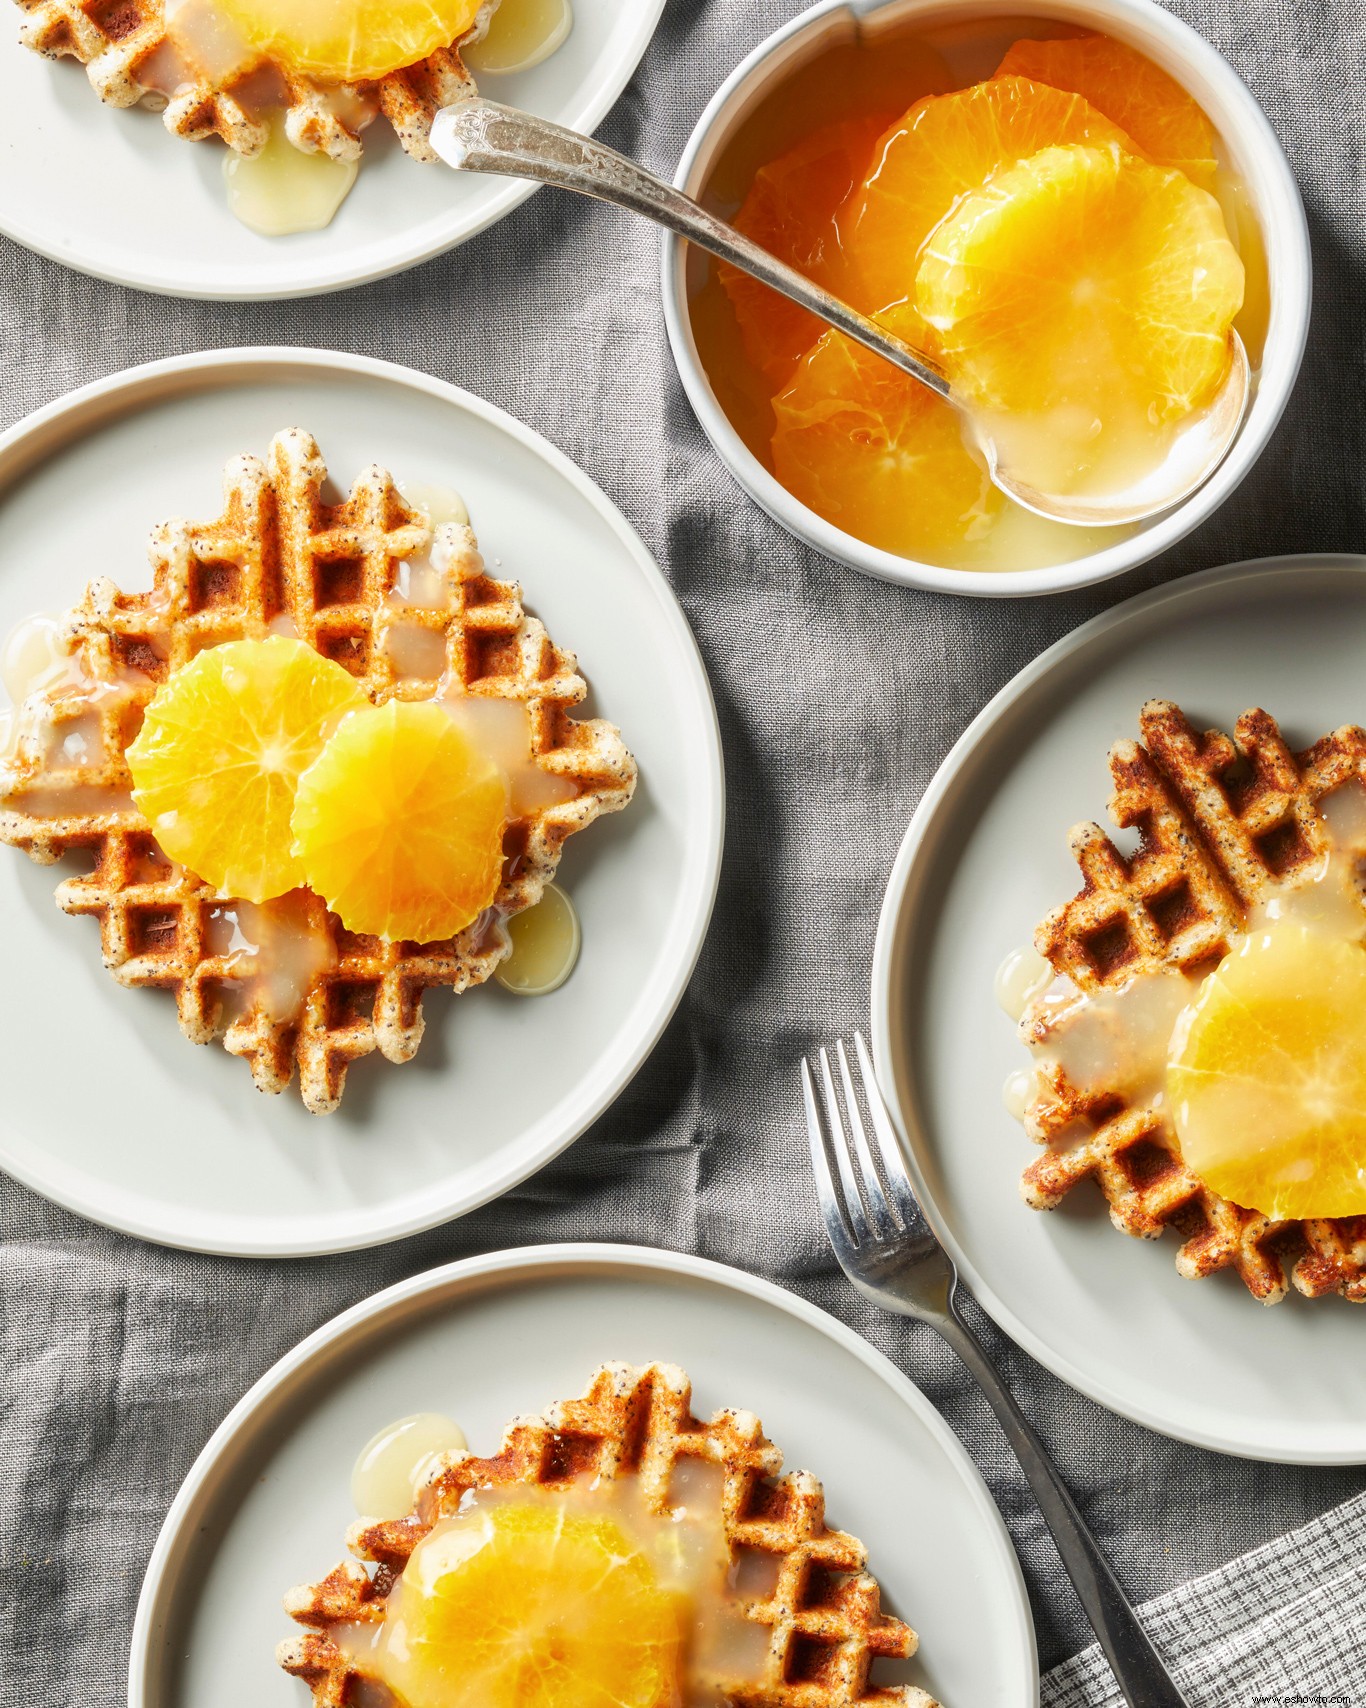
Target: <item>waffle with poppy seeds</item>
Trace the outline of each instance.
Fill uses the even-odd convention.
[[[780,1476],[782,1456],[750,1412],[723,1410],[704,1423],[691,1413],[691,1385],[681,1368],[661,1363],[638,1367],[612,1362],[597,1370],[582,1398],[557,1402],[542,1415],[513,1419],[496,1454],[482,1459],[467,1452],[446,1453],[435,1463],[407,1516],[390,1522],[358,1521],[346,1536],[351,1555],[318,1583],[297,1587],[285,1596],[285,1609],[306,1631],[280,1644],[276,1654],[282,1668],[309,1683],[315,1708],[345,1708],[362,1675],[329,1634],[333,1628],[376,1626],[385,1620],[388,1595],[416,1546],[443,1517],[454,1514],[469,1491],[600,1484],[631,1476],[647,1510],[666,1517],[674,1506],[673,1479],[682,1467],[701,1464],[714,1468],[721,1476],[721,1520],[732,1561],[753,1550],[776,1566],[770,1591],[742,1603],[743,1617],[769,1631],[761,1678],[742,1684],[726,1681],[722,1695],[732,1708],[939,1708],[932,1698],[913,1685],[872,1683],[869,1669],[878,1658],[903,1659],[914,1653],[918,1639],[909,1626],[882,1611],[879,1584],[867,1571],[864,1546],[855,1538],[826,1526],[822,1485],[805,1470]]]
[[[163,0],[16,0],[23,15],[19,39],[30,48],[51,58],[73,57],[83,65],[94,90],[106,104],[126,108],[146,99],[167,101],[162,120],[172,133],[193,141],[215,136],[241,156],[256,155],[269,139],[271,112],[282,111],[288,140],[303,152],[319,152],[338,160],[356,160],[362,151],[361,132],[377,113],[383,113],[409,155],[424,162],[437,159],[428,139],[436,111],[475,94],[475,85],[460,52],[483,34],[498,0],[486,0],[473,26],[457,39],[418,62],[375,79],[336,85],[298,74],[267,55],[253,51],[227,54],[216,72],[190,65],[168,31]]]
[[[0,770],[0,839],[45,864],[78,852],[94,862],[92,872],[64,879],[55,892],[61,909],[99,920],[105,964],[120,984],[174,991],[182,1031],[195,1043],[220,1037],[228,1051],[247,1060],[258,1088],[279,1093],[298,1069],[303,1102],[314,1113],[336,1109],[350,1062],[376,1051],[397,1064],[413,1057],[423,1033],[422,996],[430,986],[462,990],[488,980],[509,946],[500,922],[538,902],[570,835],[631,799],[637,768],[614,725],[569,716],[588,691],[572,654],[559,650],[523,605],[519,586],[489,577],[468,526],[431,525],[378,466],[365,470],[342,503],[324,502],[326,468],[314,438],[293,428],[275,436],[267,461],[241,455],[226,466],[224,511],[213,523],[166,522],[151,534],[152,590],[126,595],[107,579],[94,581],[65,624],[77,674],[27,701],[16,756]],[[308,890],[285,900],[325,950],[291,1014],[279,1017],[253,984],[250,954],[217,946],[216,922],[232,901],[162,855],[151,827],[133,803],[125,753],[158,686],[200,651],[222,642],[289,632],[348,669],[372,701],[431,698],[438,680],[397,674],[385,641],[397,621],[442,637],[446,681],[472,697],[516,702],[526,707],[532,756],[539,769],[573,786],[573,797],[511,818],[504,831],[504,867],[491,909],[453,939],[419,944],[353,934]],[[442,565],[444,606],[396,605],[392,598],[402,564],[432,550]]]
[[[1325,867],[1330,831],[1320,808],[1337,789],[1366,782],[1366,730],[1347,725],[1293,754],[1274,719],[1262,709],[1246,711],[1230,736],[1218,729],[1199,734],[1175,704],[1152,699],[1140,711],[1141,742],[1120,740],[1108,755],[1114,787],[1109,809],[1116,826],[1139,833],[1136,851],[1125,855],[1098,824],[1075,826],[1068,841],[1085,880],[1081,893],[1046,916],[1035,933],[1035,945],[1054,970],[1084,995],[1118,991],[1137,978],[1172,970],[1195,977],[1216,966],[1253,907],[1273,893],[1311,883]],[[1047,1148],[1024,1172],[1021,1192],[1033,1208],[1052,1209],[1083,1179],[1099,1185],[1118,1230],[1151,1239],[1170,1227],[1182,1237],[1176,1267],[1193,1279],[1232,1267],[1256,1299],[1273,1304],[1285,1296],[1287,1267],[1296,1289],[1311,1298],[1333,1293],[1366,1302],[1366,1217],[1279,1221],[1232,1203],[1208,1187],[1184,1164],[1174,1130],[1162,1105],[1132,1097],[1120,1084],[1079,1089],[1046,1051],[1076,1008],[1042,996],[1029,1005],[1020,1023],[1021,1036],[1043,1054],[1024,1119],[1028,1133]],[[1361,870],[1366,861],[1365,838],[1347,848]]]

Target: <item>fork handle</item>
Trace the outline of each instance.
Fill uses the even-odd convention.
[[[950,1315],[932,1320],[981,1387],[1015,1453],[1057,1547],[1060,1557],[1130,1708],[1190,1708],[1140,1624],[1134,1610],[1091,1533],[1044,1446],[977,1337],[959,1315],[956,1298],[950,1296]]]

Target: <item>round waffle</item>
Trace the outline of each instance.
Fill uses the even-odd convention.
[[[0,772],[0,839],[44,862],[83,852],[94,868],[57,886],[62,909],[99,919],[105,964],[121,984],[172,990],[185,1036],[200,1044],[220,1036],[229,1052],[247,1059],[259,1089],[279,1093],[298,1070],[303,1101],[315,1113],[337,1108],[350,1062],[377,1050],[392,1063],[411,1060],[423,1035],[422,992],[436,985],[462,991],[489,978],[509,946],[496,922],[536,904],[556,869],[565,840],[603,813],[621,810],[633,793],[637,768],[614,725],[569,716],[588,691],[573,656],[555,647],[540,622],[525,613],[518,586],[489,577],[469,527],[442,525],[445,603],[439,608],[393,605],[400,566],[433,545],[433,528],[381,468],[370,467],[338,505],[323,502],[326,468],[314,438],[295,428],[276,435],[266,463],[247,455],[232,460],[225,473],[225,509],[212,523],[167,522],[151,535],[152,590],[126,595],[109,580],[94,581],[67,621],[67,636],[84,680],[48,690],[31,703],[14,761]],[[284,1018],[239,992],[250,971],[242,951],[215,949],[214,917],[232,902],[165,858],[131,796],[125,752],[159,683],[204,647],[287,629],[349,670],[372,700],[431,697],[439,679],[397,674],[385,641],[397,621],[439,636],[445,678],[471,696],[516,702],[526,708],[534,763],[574,787],[573,798],[512,818],[504,834],[504,869],[490,913],[450,940],[420,945],[348,933],[315,895],[296,891],[308,930],[325,945],[294,1013]]]
[[[914,1653],[918,1638],[906,1624],[882,1611],[879,1584],[866,1570],[866,1551],[856,1538],[826,1527],[822,1485],[806,1471],[780,1476],[782,1457],[751,1412],[722,1410],[705,1423],[692,1415],[688,1377],[674,1365],[602,1365],[581,1398],[558,1402],[541,1415],[512,1420],[496,1455],[446,1454],[433,1468],[407,1517],[387,1522],[359,1521],[346,1538],[353,1555],[317,1583],[289,1591],[284,1608],[306,1630],[278,1647],[280,1666],[310,1684],[315,1708],[344,1708],[362,1677],[330,1636],[332,1627],[381,1624],[390,1591],[417,1544],[474,1489],[547,1488],[633,1477],[647,1510],[666,1517],[672,1509],[671,1480],[687,1462],[710,1465],[721,1474],[721,1521],[732,1562],[751,1549],[776,1564],[771,1592],[742,1603],[743,1616],[769,1632],[760,1679],[715,1686],[731,1708],[939,1708],[926,1693],[912,1686],[871,1682],[869,1669],[878,1657],[903,1659]]]

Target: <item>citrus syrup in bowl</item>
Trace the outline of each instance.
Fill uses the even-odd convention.
[[[1270,319],[1266,256],[1251,199],[1214,128],[1186,91],[1130,46],[1038,16],[965,17],[922,8],[915,18],[850,20],[795,53],[710,157],[700,199],[765,246],[887,324],[944,366],[981,423],[1042,490],[1085,492],[1126,486],[1160,462],[1175,433],[1205,406],[1225,369],[1229,325],[1242,337],[1255,375]],[[1077,528],[1043,520],[1010,503],[991,485],[968,423],[957,411],[764,287],[694,253],[687,262],[687,310],[699,361],[719,407],[753,458],[810,512],[864,544],[930,566],[1002,573],[1069,563],[1125,540],[1134,528]],[[1124,252],[1140,206],[1173,278],[1159,280]],[[1144,329],[1163,322],[1163,296],[1189,297],[1195,280],[1208,323],[1189,313],[1171,342]],[[1040,277],[1020,291],[1008,268],[1033,266]],[[1069,366],[1082,378],[1081,402],[1066,391]],[[1068,222],[1057,218],[1062,184],[1071,198]],[[1147,391],[1125,379],[1147,363]]]

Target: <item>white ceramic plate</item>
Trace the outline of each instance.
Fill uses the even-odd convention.
[[[589,709],[618,722],[641,767],[635,801],[569,842],[560,875],[583,920],[583,952],[571,981],[549,997],[519,999],[492,983],[458,998],[437,990],[426,997],[427,1031],[415,1060],[396,1068],[375,1055],[355,1065],[339,1112],[309,1116],[292,1086],[277,1098],[256,1093],[246,1066],[217,1046],[191,1047],[160,993],[121,989],[102,968],[95,923],[62,916],[51,895],[60,873],[0,849],[0,912],[6,935],[0,1010],[6,1085],[0,1108],[0,1165],[46,1195],[106,1224],[167,1244],[242,1255],[286,1256],[367,1246],[436,1224],[494,1197],[542,1166],[606,1108],[641,1065],[677,1004],[701,945],[714,897],[724,828],[720,743],[709,686],[684,616],[640,540],[590,480],[535,433],[468,393],[393,365],[325,352],[241,349],[153,364],[76,393],[0,437],[0,633],[35,609],[65,608],[97,571],[131,588],[148,585],[145,537],[162,517],[217,515],[223,462],[293,424],[313,430],[339,485],[376,460],[400,478],[459,487],[493,572],[518,580],[559,643],[577,652],[590,686]]]
[[[188,297],[255,300],[301,296],[361,283],[404,269],[466,240],[519,206],[536,186],[518,181],[455,174],[441,165],[412,162],[382,121],[366,130],[362,171],[344,206],[326,230],[272,239],[252,233],[229,212],[221,171],[225,150],[215,142],[192,143],[168,133],[159,116],[143,109],[119,110],[103,105],[74,60],[50,63],[18,43],[13,13],[0,34],[0,232],[75,269],[143,289]],[[664,0],[574,0],[575,25],[566,43],[545,61],[526,72],[480,79],[485,94],[587,132],[595,130],[629,81],[656,27]]]
[[[1017,1178],[1035,1150],[1001,1103],[1001,1084],[1027,1057],[993,998],[993,974],[1009,950],[1029,941],[1037,919],[1080,887],[1065,835],[1080,820],[1107,821],[1109,745],[1136,732],[1139,707],[1152,695],[1177,700],[1199,727],[1224,727],[1253,704],[1272,712],[1295,747],[1363,714],[1366,649],[1366,559],[1320,556],[1223,567],[1131,600],[1076,631],[1023,670],[980,714],[943,764],[907,831],[888,886],[875,949],[872,994],[874,1045],[883,1087],[898,1117],[926,1212],[979,1300],[1005,1330],[1052,1371],[1102,1403],[1165,1434],[1238,1455],[1299,1463],[1366,1462],[1366,1377],[1360,1312],[1335,1297],[1311,1302],[1294,1293],[1270,1310],[1255,1304],[1233,1272],[1188,1282],[1174,1269],[1175,1238],[1138,1242],[1113,1230],[1098,1190],[1083,1184],[1051,1215],[1030,1211],[1018,1197]]]
[[[292,1629],[279,1604],[285,1589],[324,1574],[343,1556],[351,1463],[374,1431],[401,1415],[431,1409],[456,1417],[476,1451],[493,1451],[509,1418],[581,1392],[593,1370],[608,1359],[678,1362],[692,1378],[699,1414],[734,1405],[755,1411],[792,1468],[807,1466],[824,1482],[830,1520],[863,1539],[889,1607],[921,1635],[920,1653],[901,1673],[955,1708],[1035,1708],[1038,1686],[1033,1630],[1019,1568],[999,1515],[962,1446],[915,1386],[849,1328],[772,1284],[700,1259],[627,1246],[569,1245],[530,1248],[466,1260],[401,1283],[354,1307],[301,1343],[248,1392],[203,1449],[170,1510],[148,1566],[134,1630],[129,1677],[129,1708],[234,1708],[246,1700],[265,1708],[305,1708],[306,1688],[275,1668],[273,1648]]]

